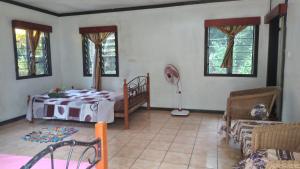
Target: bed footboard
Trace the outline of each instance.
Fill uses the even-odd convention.
[[[147,103],[147,109],[150,109],[150,77],[148,72],[146,76],[140,76],[136,77],[129,82],[127,83],[126,79],[125,78],[123,88],[124,102],[124,128],[127,129],[129,128],[129,114],[145,103]]]
[[[68,169],[74,148],[77,146],[85,147],[77,163],[77,168],[80,168],[83,158],[88,156],[92,158],[88,158],[88,164],[87,169],[89,169],[95,167],[95,169],[108,169],[107,145],[107,124],[105,123],[100,122],[95,125],[95,135],[96,137],[94,141],[88,142],[75,141],[75,140],[64,141],[54,144],[50,145],[32,158],[29,162],[24,165],[21,169],[29,169],[33,167],[37,162],[47,155],[50,154],[51,160],[50,158],[51,163],[50,164],[52,169],[56,168],[55,167],[54,152],[55,151],[60,148],[63,147],[69,146],[70,148],[66,162],[66,166],[64,168]]]

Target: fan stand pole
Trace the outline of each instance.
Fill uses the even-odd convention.
[[[189,111],[187,110],[183,110],[182,107],[182,93],[181,88],[181,84],[180,81],[177,85],[177,92],[176,92],[178,95],[178,107],[177,109],[172,111],[171,114],[175,116],[187,116],[189,115]]]
[[[178,99],[179,97],[178,106],[178,110],[181,111],[182,111],[182,95],[180,89],[178,92]]]

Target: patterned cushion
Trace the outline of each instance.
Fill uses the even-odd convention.
[[[278,160],[293,160],[300,161],[300,152],[293,152],[282,150],[269,149],[265,152],[267,152],[267,158],[269,161]]]
[[[231,130],[231,135],[235,143],[239,143],[241,146],[242,152],[244,157],[247,157],[250,153],[251,155],[251,143],[252,131],[254,127],[261,126],[270,125],[279,124],[283,122],[268,121],[264,121],[248,120],[238,120],[233,126]]]
[[[294,160],[299,161],[300,159],[300,153],[295,152],[291,152],[283,150],[267,149],[269,150],[263,150],[250,154],[248,158],[241,161],[233,168],[236,169],[263,169],[265,168],[267,163],[271,161],[278,160]]]

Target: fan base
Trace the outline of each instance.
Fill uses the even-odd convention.
[[[171,111],[171,114],[175,116],[188,116],[190,112],[187,110],[180,110],[179,109]]]

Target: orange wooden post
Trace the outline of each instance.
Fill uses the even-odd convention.
[[[96,164],[96,169],[108,169],[108,152],[107,135],[107,124],[104,122],[99,122],[95,124],[95,132],[96,140],[98,137],[101,141],[101,161]]]
[[[151,106],[150,105],[150,77],[148,72],[147,75],[147,109],[149,110]]]
[[[124,127],[125,129],[129,129],[129,103],[128,90],[128,86],[125,78],[124,81],[123,89],[124,99]]]

